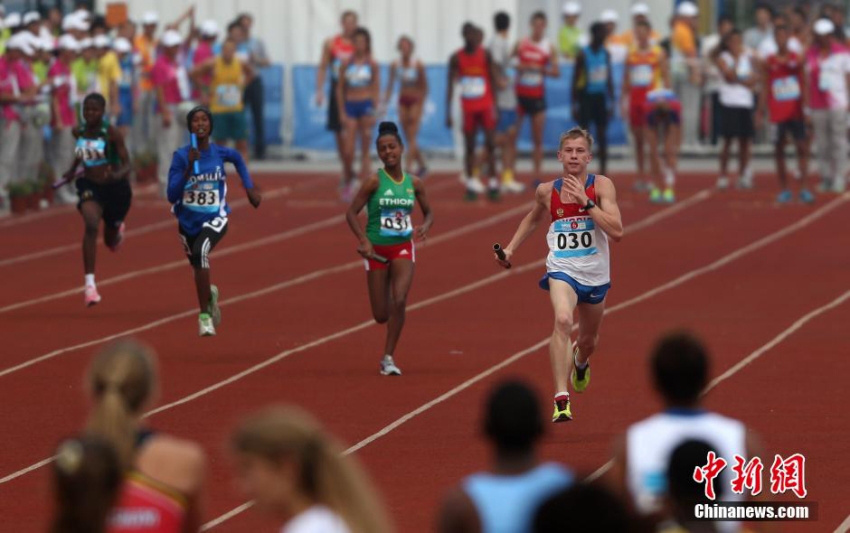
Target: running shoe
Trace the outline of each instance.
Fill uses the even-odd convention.
[[[482,194],[486,192],[486,187],[478,177],[472,177],[474,178],[469,178],[464,181],[467,191],[476,194]]]
[[[84,296],[85,306],[90,307],[101,302],[101,297],[97,290],[95,285],[85,287]]]
[[[662,197],[663,202],[668,203],[674,203],[675,201],[675,194],[672,188],[668,187],[664,190]]]
[[[401,376],[402,374],[401,370],[396,366],[394,362],[393,357],[389,355],[385,355],[381,362],[380,368],[380,374],[386,376]]]
[[[716,187],[719,189],[724,190],[728,188],[730,184],[730,182],[729,178],[724,176],[721,176],[717,178]]]
[[[787,204],[791,202],[793,198],[791,191],[786,189],[781,192],[777,197],[776,201],[780,204]]]
[[[750,168],[746,168],[739,178],[736,184],[737,189],[749,190],[753,188],[754,184],[754,180],[752,171]]]
[[[662,195],[661,191],[657,188],[653,186],[650,190],[650,193],[649,198],[651,203],[661,203],[662,201]]]
[[[199,336],[203,337],[208,336],[212,336],[216,335],[215,325],[214,325],[212,317],[207,313],[200,313],[198,321],[199,327]]]
[[[118,252],[120,249],[124,239],[125,235],[125,223],[122,222],[118,230],[117,238],[114,244],[107,247],[113,252]]]
[[[799,200],[803,203],[808,204],[812,204],[815,200],[814,195],[807,189],[802,189],[799,193]]]
[[[576,361],[577,349],[573,354],[573,367],[570,378],[574,390],[579,393],[584,392],[589,384],[590,380],[590,371],[589,360],[584,369],[579,369]]]
[[[555,423],[571,421],[572,419],[569,396],[556,396],[554,402],[554,411],[552,421]]]
[[[219,291],[216,285],[211,285],[211,295],[209,304],[208,308],[209,314],[212,318],[214,326],[217,327],[220,325],[221,319],[221,314],[220,309],[218,305],[219,295]]]
[[[502,182],[500,189],[503,194],[520,194],[524,192],[527,187],[521,182],[511,179],[511,180]]]

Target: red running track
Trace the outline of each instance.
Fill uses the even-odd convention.
[[[264,181],[267,190],[289,189],[257,210],[235,208],[230,233],[213,256],[213,277],[223,292],[224,322],[216,339],[197,339],[190,269],[185,265],[116,282],[101,290],[105,302],[87,311],[76,294],[0,314],[4,350],[0,360],[0,425],[9,444],[0,457],[0,531],[43,531],[49,512],[49,467],[23,471],[49,456],[56,443],[82,425],[87,407],[80,378],[99,340],[145,326],[138,335],[158,348],[163,384],[159,410],[148,420],[154,428],[202,442],[210,456],[207,515],[212,520],[244,502],[235,487],[225,441],[232,426],[247,412],[273,402],[295,402],[317,414],[345,443],[362,445],[356,453],[376,479],[400,531],[430,531],[441,495],[469,472],[486,467],[489,455],[478,431],[481,402],[495,381],[518,375],[534,384],[547,408],[552,386],[545,347],[530,350],[552,329],[548,299],[536,287],[544,247],[542,229],[527,243],[511,272],[498,270],[487,251],[492,242],[509,240],[530,195],[498,203],[464,203],[450,177],[430,181],[436,218],[431,242],[420,247],[410,313],[397,358],[406,375],[398,380],[376,375],[384,329],[370,324],[364,277],[354,253],[355,244],[343,222],[333,220],[306,233],[239,250],[239,246],[339,216],[343,207],[333,202],[334,182],[327,176]],[[699,192],[711,185],[708,175],[682,179],[680,204],[674,208],[651,206],[628,190],[629,180],[616,177],[627,234],[622,243],[612,245],[614,283],[590,391],[574,397],[575,422],[549,429],[540,453],[588,475],[606,463],[611,442],[627,425],[658,408],[647,379],[645,356],[658,333],[675,326],[688,326],[708,339],[717,376],[789,328],[796,320],[850,290],[847,247],[835,246],[830,233],[850,223],[846,201],[825,196],[813,207],[774,207],[771,192]],[[819,502],[819,522],[782,528],[787,531],[832,531],[846,516],[848,466],[841,456],[850,431],[839,407],[849,364],[839,354],[850,303],[842,303],[811,320],[710,391],[708,407],[742,419],[762,435],[769,453],[807,455],[809,500]],[[132,212],[130,228],[159,223],[163,226],[128,240],[126,248],[114,256],[99,248],[98,280],[183,260],[166,212],[146,207]],[[79,283],[79,252],[68,250],[51,258],[1,266],[0,306],[72,289]],[[80,229],[77,215],[72,212],[20,224],[0,236],[5,258],[75,243]],[[223,531],[275,531],[275,526],[246,511],[215,527]],[[375,433],[401,419],[402,423],[377,438]],[[52,357],[16,368],[46,354]]]

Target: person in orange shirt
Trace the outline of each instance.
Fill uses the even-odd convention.
[[[154,110],[155,92],[150,77],[155,62],[156,44],[157,46],[156,34],[159,22],[158,14],[152,10],[143,14],[142,21],[143,31],[135,37],[133,42],[135,51],[140,59],[139,70],[139,104],[137,139],[139,150],[144,152],[155,153],[156,149],[155,138]]]

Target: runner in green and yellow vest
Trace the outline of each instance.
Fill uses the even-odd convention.
[[[423,182],[402,170],[403,143],[395,123],[381,122],[376,143],[378,154],[384,166],[361,187],[345,215],[348,223],[359,242],[357,252],[365,258],[371,309],[376,322],[387,325],[385,352],[380,367],[381,375],[401,375],[400,369],[395,365],[393,357],[405,320],[406,300],[413,279],[415,256],[414,237],[424,241],[433,222],[433,217]],[[413,208],[418,201],[425,220],[414,229],[412,221]],[[369,211],[365,233],[357,217],[364,207]]]
[[[223,44],[220,55],[197,65],[190,73],[197,86],[201,88],[203,101],[208,101],[215,126],[215,143],[225,144],[229,141],[233,141],[237,149],[246,161],[248,160],[248,134],[243,102],[244,87],[254,78],[254,71],[250,65],[236,57],[236,42],[228,38]],[[206,75],[212,75],[212,81],[207,85],[203,84]]]

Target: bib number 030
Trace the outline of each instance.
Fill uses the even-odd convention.
[[[556,245],[559,250],[574,250],[580,248],[590,248],[593,243],[592,233],[588,232],[571,232],[569,233],[558,233],[556,239]]]

